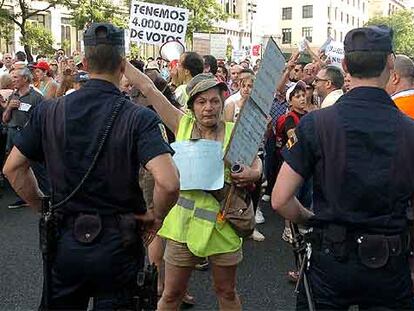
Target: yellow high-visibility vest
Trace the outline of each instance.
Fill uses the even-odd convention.
[[[236,251],[242,246],[242,239],[237,235],[228,222],[221,223],[217,223],[217,215],[220,210],[220,204],[212,195],[204,191],[198,190],[188,190],[184,191],[180,191],[180,196],[178,202],[171,210],[165,219],[162,227],[158,233],[162,237],[186,244],[190,251],[195,255],[201,257],[207,257],[211,255]],[[195,121],[190,115],[184,115],[181,119],[176,139],[178,141],[183,141],[190,140]],[[226,121],[223,149],[224,151],[229,142],[234,124]],[[230,174],[229,170],[225,168],[225,179],[229,183]]]

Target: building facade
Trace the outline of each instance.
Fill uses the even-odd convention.
[[[78,31],[71,23],[71,15],[69,10],[66,7],[58,6],[41,12],[29,18],[28,23],[33,24],[41,25],[51,32],[54,42],[54,48],[63,48],[66,52],[69,56],[73,51],[81,49],[82,31]],[[0,38],[0,52],[15,52],[23,49],[20,40],[21,35],[19,27],[15,24],[12,25],[13,30],[10,36],[10,42],[6,42],[5,38]],[[6,0],[4,7],[16,13],[20,12],[20,8],[17,0]],[[34,11],[41,10],[48,7],[49,3],[41,1],[30,1],[30,9]],[[35,50],[32,54],[37,54]]]
[[[399,10],[408,8],[409,6],[408,2],[405,0],[369,0],[369,18],[380,16],[389,16]]]
[[[279,9],[280,27],[280,45],[285,52],[292,52],[298,49],[299,42],[304,38],[308,40],[311,48],[318,49],[329,37],[336,41],[343,41],[347,32],[354,28],[363,26],[369,17],[368,10],[368,0],[326,0],[322,1],[300,0],[295,1],[287,0],[281,0]]]

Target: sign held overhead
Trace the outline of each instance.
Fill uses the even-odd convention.
[[[138,1],[134,0],[131,4],[130,27],[130,40],[136,42],[147,43],[157,45],[161,45],[169,41],[175,40],[181,42],[184,46],[189,14],[188,9],[179,8],[175,7]]]

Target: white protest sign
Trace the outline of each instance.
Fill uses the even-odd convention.
[[[223,33],[193,33],[193,51],[198,53],[201,55],[212,55],[218,59],[225,59],[227,50],[227,35]]]
[[[210,36],[210,54],[217,58],[218,59],[224,59],[226,58],[227,46],[227,35],[225,34],[215,33],[211,33]]]
[[[188,9],[137,1],[135,0],[131,3],[130,28],[130,37],[131,41],[153,44],[160,46],[166,42],[176,40],[185,45],[185,38],[189,14]]]
[[[327,46],[325,51],[325,55],[326,55],[328,59],[328,63],[337,67],[342,68],[342,60],[344,57],[344,47],[342,42],[335,41],[331,41]]]
[[[243,107],[241,111],[232,134],[232,138],[225,155],[225,161],[231,165],[238,163],[251,165],[255,158],[267,128],[268,118],[273,101],[275,89],[277,84],[280,80],[284,69],[286,60],[273,38],[268,42],[260,68],[255,80],[252,93],[250,97]]]

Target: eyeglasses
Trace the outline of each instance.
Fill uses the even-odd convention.
[[[329,79],[323,79],[316,77],[315,76],[314,82],[316,83],[320,81],[329,81]]]

